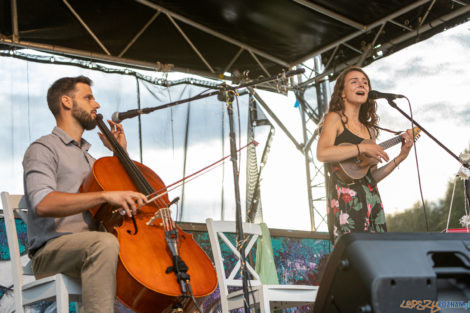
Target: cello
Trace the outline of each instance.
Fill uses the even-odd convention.
[[[117,237],[120,247],[116,279],[117,288],[116,297],[129,308],[139,313],[161,312],[170,308],[181,308],[185,299],[187,304],[196,297],[203,297],[212,293],[217,286],[216,272],[210,259],[194,240],[192,234],[185,233],[172,221],[169,210],[170,203],[165,185],[157,174],[141,163],[131,160],[124,149],[117,141],[105,124],[101,114],[97,114],[96,119],[98,126],[113,148],[115,156],[101,158],[95,161],[91,173],[84,181],[80,189],[81,192],[127,190],[138,191],[148,196],[163,191],[160,197],[140,208],[137,214],[131,218],[123,215],[115,207],[105,204],[90,209],[91,214],[107,231],[112,233]]]

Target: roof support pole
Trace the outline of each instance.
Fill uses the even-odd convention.
[[[225,68],[223,73],[227,72],[238,58],[244,50],[245,49],[241,48],[239,50],[231,60],[227,66]]]
[[[68,2],[67,0],[63,0],[63,1],[67,7],[68,7],[71,12],[77,19],[92,37],[98,44],[103,50],[107,55],[111,55],[110,53],[104,45],[99,39],[88,26],[81,18],[79,15]]]
[[[165,13],[170,21],[172,22],[175,27],[180,33],[191,47],[203,62],[208,68],[209,69],[211,73],[216,73],[201,53],[192,42],[189,38],[180,27],[174,20],[171,16]]]
[[[357,64],[358,66],[362,66],[362,65],[365,60],[370,54],[373,50],[375,46],[375,44],[378,38],[382,32],[384,27],[385,27],[386,22],[384,23],[383,23],[378,31],[375,36],[373,40],[367,47],[363,52],[360,59]]]
[[[271,76],[271,75],[263,65],[252,51],[249,51],[250,54],[253,58],[258,64],[264,72],[265,72],[268,77]]]
[[[327,51],[340,44],[342,44],[352,39],[357,37],[363,33],[378,26],[383,24],[385,22],[395,18],[428,2],[432,0],[419,0],[381,19],[368,25],[364,26],[364,28],[331,43],[322,48],[317,50],[302,58],[298,60],[293,62],[293,64],[298,64],[303,62],[306,60],[310,59],[315,56]]]
[[[421,20],[419,24],[419,27],[417,28],[421,27],[421,26],[425,21],[430,11],[434,5],[436,1],[437,0],[433,0],[431,4],[429,6]]]
[[[389,22],[398,26],[409,31],[413,31],[413,29],[400,23],[395,21],[396,20],[390,20]]]
[[[253,87],[247,87],[247,88],[252,95],[253,95],[260,105],[264,110],[276,123],[287,136],[294,144],[298,150],[302,151],[302,145],[301,145],[296,141],[294,137],[277,117],[274,113],[267,105],[261,97],[256,92]]]
[[[345,42],[344,44],[343,42],[343,45],[352,50],[360,54],[362,54],[362,51]]]
[[[251,50],[258,55],[263,57],[275,63],[286,67],[290,67],[288,63],[280,59],[260,50],[245,44],[241,42],[211,29],[205,26],[195,22],[183,16],[170,11],[165,8],[150,1],[146,0],[134,0],[140,3],[156,10],[160,10],[166,14],[171,16],[176,19],[211,35],[247,50]]]
[[[454,2],[463,6],[466,6],[466,3],[462,1],[458,0],[451,0]]]
[[[346,17],[328,9],[320,5],[318,5],[312,2],[304,0],[294,0],[295,2],[315,11],[332,18],[337,20],[343,23],[353,27],[357,29],[362,29],[366,26],[362,24],[352,20]]]
[[[325,66],[325,68],[328,68],[330,64],[334,58],[335,57],[340,45],[337,45],[334,50],[332,54],[328,60]]]
[[[157,11],[144,26],[131,40],[121,52],[118,56],[118,57],[122,57],[122,56],[135,42],[143,33],[153,22],[158,16],[161,12],[162,11]]]
[[[13,37],[12,35],[13,42],[18,42],[19,38],[18,20],[17,7],[17,1],[15,0],[11,0],[11,9],[12,21],[12,25]]]
[[[307,191],[308,203],[309,207],[310,225],[310,231],[316,231],[314,211],[315,211],[313,200],[312,188],[311,183],[312,183],[310,167],[309,150],[305,150],[307,151],[303,151],[306,174]],[[303,143],[307,142],[308,138],[307,129],[307,124],[305,114],[305,109],[302,103],[300,103],[300,112],[302,124]]]

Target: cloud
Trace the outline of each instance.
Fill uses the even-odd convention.
[[[452,64],[448,62],[437,64],[433,64],[431,66],[426,62],[424,58],[419,56],[420,57],[414,57],[404,64],[397,70],[392,75],[397,78],[401,78],[405,77],[408,79],[411,77],[424,77],[438,75],[442,75],[443,70],[450,68]]]
[[[466,32],[464,32],[450,35],[447,39],[450,41],[454,41],[455,42],[463,48],[468,49],[470,48],[470,32],[468,31]]]
[[[468,123],[469,120],[470,122],[470,103],[469,102],[466,106],[466,109],[462,110],[458,113],[460,118],[464,123]]]
[[[379,79],[374,79],[371,81],[371,85],[374,90],[385,91],[393,90],[396,89],[397,84],[394,81],[396,80],[390,80],[390,78],[377,78]]]
[[[470,103],[463,105],[464,109],[460,110],[450,103],[448,102],[433,102],[435,103],[426,104],[420,107],[416,110],[415,114],[419,116],[422,120],[430,123],[431,122],[441,121],[442,122],[447,120],[451,123],[456,124],[462,123],[464,126],[470,119]]]

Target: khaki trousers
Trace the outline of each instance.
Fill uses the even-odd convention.
[[[104,232],[88,231],[77,233],[64,235],[50,240],[39,250],[35,254],[32,261],[33,270],[37,279],[61,273],[68,275],[72,277],[81,278],[82,286],[82,302],[83,308],[86,313],[110,313],[114,312],[114,302],[116,290],[116,272],[119,248],[119,244],[115,236]]]

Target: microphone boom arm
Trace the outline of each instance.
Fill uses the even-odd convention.
[[[120,122],[125,119],[137,116],[143,114],[147,114],[157,110],[168,108],[173,106],[192,101],[201,99],[215,95],[217,95],[221,92],[218,90],[209,93],[197,95],[189,98],[172,102],[159,106],[140,109],[132,109],[122,113],[116,112],[113,115],[113,121],[121,123]],[[232,87],[225,84],[225,83],[220,85],[220,88],[227,89],[235,90],[243,88],[252,86],[266,82],[274,80],[284,79],[288,77],[304,73],[305,69],[301,68],[300,69],[292,70],[285,72],[269,77],[265,78],[261,78],[242,83],[238,86]],[[117,120],[114,120],[115,116]]]
[[[417,126],[434,141],[442,148],[459,162],[459,163],[468,168],[470,168],[470,164],[464,164],[460,158],[456,155],[449,149],[437,139],[432,135],[423,127],[402,110],[401,110],[393,100],[394,99],[387,99],[388,102],[390,106],[391,106],[397,110],[415,125]]]

